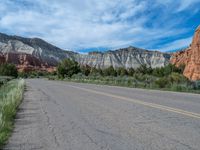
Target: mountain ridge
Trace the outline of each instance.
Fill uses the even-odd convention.
[[[0,50],[3,54],[8,53],[23,53],[31,55],[36,58],[44,64],[48,66],[55,66],[62,60],[66,58],[72,59],[76,61],[81,65],[88,65],[92,67],[101,68],[106,68],[112,66],[115,68],[121,67],[130,68],[136,68],[143,64],[145,64],[150,67],[154,68],[156,67],[160,67],[164,66],[169,63],[171,55],[167,53],[157,52],[159,51],[152,51],[144,49],[131,46],[127,48],[123,48],[115,50],[110,50],[103,52],[91,52],[85,55],[71,51],[66,51],[43,40],[39,38],[28,38],[17,36],[10,36],[4,33],[0,33]]]

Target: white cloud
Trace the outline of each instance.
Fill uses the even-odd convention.
[[[178,11],[182,11],[189,8],[190,6],[195,5],[195,4],[200,2],[199,0],[175,0],[177,1],[173,0],[156,0],[157,2],[168,7],[176,6],[175,7],[174,11],[176,12]]]
[[[159,49],[159,50],[164,52],[168,51],[175,50],[182,48],[188,47],[191,43],[192,41],[192,37],[187,37],[189,38],[179,39],[170,43],[166,44],[161,47],[164,47]]]
[[[182,10],[186,9],[192,5],[196,5],[195,4],[200,2],[199,0],[181,0],[180,3],[180,7],[179,5],[178,11],[182,11]]]
[[[183,28],[177,28],[174,26],[181,24],[182,19],[171,18],[167,21],[164,19],[169,17],[165,15],[172,9],[166,9],[164,14],[159,10],[156,9],[153,15],[154,8],[159,8],[157,3],[151,3],[147,0],[83,0],[36,0],[32,1],[26,0],[15,1],[11,0],[1,0],[0,11],[0,32],[6,31],[12,34],[17,34],[23,36],[38,36],[62,48],[75,50],[80,49],[96,47],[108,47],[109,49],[122,47],[132,45],[134,45],[146,48],[154,46],[162,38],[167,38],[176,36],[187,32],[187,29]],[[173,0],[154,0],[165,5],[169,5]],[[186,9],[186,5],[185,6],[178,3],[181,9]],[[192,3],[187,2],[187,6],[191,6]],[[159,16],[157,19],[154,15]],[[194,2],[198,0],[190,0]]]

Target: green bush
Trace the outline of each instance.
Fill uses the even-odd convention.
[[[81,71],[81,73],[85,75],[86,76],[88,76],[91,72],[91,67],[87,65],[86,66],[82,66],[80,67]]]
[[[80,72],[80,67],[77,62],[74,61],[69,59],[66,59],[64,60],[58,64],[57,69],[57,73],[60,78],[69,77],[73,77],[71,76]]]
[[[71,81],[88,83],[103,84],[113,85],[124,86],[139,88],[158,89],[158,88],[166,90],[181,91],[189,91],[193,92],[196,90],[197,93],[200,92],[200,86],[197,82],[193,82],[189,80],[183,76],[184,65],[177,67],[175,65],[169,64],[164,67],[159,68],[155,68],[147,67],[147,65],[142,65],[138,68],[137,69],[131,68],[127,69],[123,68],[116,68],[116,69],[112,66],[109,67],[105,69],[99,69],[87,66],[88,65],[79,67],[77,64],[70,60],[65,60],[65,63],[64,61],[59,64],[57,69],[59,77],[65,79],[63,80]],[[79,70],[80,68],[80,71],[76,71]],[[72,67],[75,66],[77,67]]]
[[[103,75],[106,76],[117,76],[117,72],[116,71],[113,67],[114,66],[111,66],[103,70]]]
[[[14,64],[10,64],[6,63],[5,64],[1,64],[0,67],[0,75],[3,76],[10,76],[17,77],[18,76],[18,72],[16,66]]]
[[[167,85],[169,81],[168,80],[166,77],[161,77],[163,78],[159,78],[159,79],[155,81],[155,84],[160,88],[165,88]]]

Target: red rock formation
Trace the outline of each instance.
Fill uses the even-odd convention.
[[[200,80],[200,25],[195,32],[192,43],[190,47],[184,51],[178,52],[173,55],[171,59],[171,63],[176,65],[177,66],[181,66],[179,65],[184,64],[185,66],[184,75],[191,80]]]
[[[2,54],[2,58],[4,58],[4,62],[15,64],[19,72],[25,72],[38,71],[42,71],[53,72],[57,69],[55,67],[51,66],[50,67],[47,63],[43,63],[42,61],[35,57],[29,54],[21,53],[7,53],[3,55]],[[1,54],[0,56],[0,61],[1,59]]]

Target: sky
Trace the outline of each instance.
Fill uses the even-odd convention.
[[[27,37],[39,37],[65,50],[72,50],[77,52],[86,53],[90,51],[99,51],[112,50],[132,46],[138,47],[151,50],[168,51],[180,49],[187,47],[191,43],[193,35],[200,22],[200,0],[0,0],[0,32],[11,35],[15,35]]]

